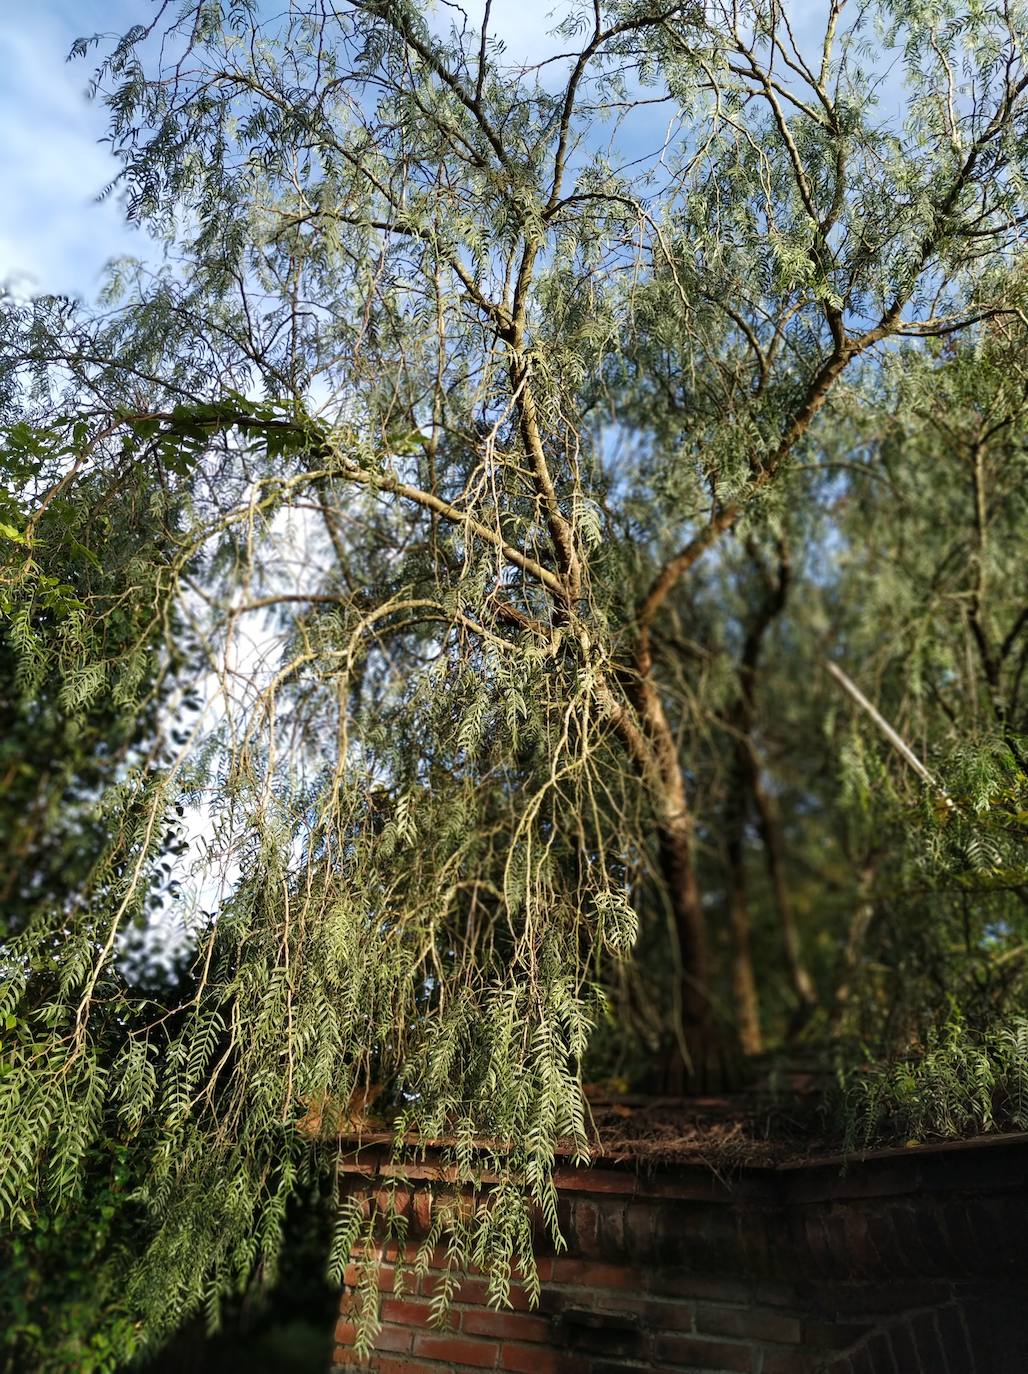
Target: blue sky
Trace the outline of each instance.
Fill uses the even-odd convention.
[[[0,280],[17,282],[19,288],[91,296],[97,291],[104,263],[114,255],[138,250],[141,240],[124,226],[121,211],[114,201],[99,205],[94,202],[116,165],[100,141],[107,127],[104,110],[87,102],[84,91],[92,68],[87,61],[65,62],[72,40],[82,34],[125,29],[139,13],[139,0],[46,0],[37,6],[11,4],[0,7],[0,159],[6,195],[0,201]]]
[[[93,67],[90,59],[65,61],[74,38],[93,33],[120,33],[152,14],[152,0],[40,0],[0,5],[0,165],[6,194],[0,200],[0,282],[14,282],[21,292],[47,291],[92,298],[100,286],[104,264],[113,256],[146,251],[140,236],[126,227],[116,200],[96,205],[96,197],[117,168],[103,143],[107,120],[103,107],[89,104],[84,92]],[[508,43],[511,57],[528,61],[549,47],[544,36],[555,0],[500,0],[494,7],[494,25]]]
[[[105,262],[121,253],[146,253],[145,240],[126,226],[116,198],[97,205],[96,196],[117,168],[102,141],[107,125],[105,110],[86,99],[85,89],[92,70],[92,58],[65,61],[74,38],[93,33],[119,33],[153,15],[153,0],[35,0],[10,1],[0,8],[0,160],[6,194],[0,201],[0,282],[15,282],[21,292],[46,291],[92,298],[100,286]],[[546,31],[553,26],[552,12],[565,13],[564,0],[493,0],[492,31],[505,40],[510,61],[529,64],[554,50]],[[828,0],[794,0],[790,7],[800,39],[822,31]],[[666,116],[654,110],[649,132],[658,144]],[[450,12],[436,5],[437,22],[446,22]]]

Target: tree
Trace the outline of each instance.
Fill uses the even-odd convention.
[[[1026,891],[1024,734],[1027,721],[1023,682],[1028,616],[1016,568],[1025,527],[1023,488],[1025,378],[1021,359],[1022,325],[1012,330],[994,326],[970,347],[945,346],[931,355],[884,369],[877,476],[861,473],[848,492],[843,531],[860,528],[860,544],[848,554],[846,582],[860,587],[866,611],[844,628],[848,653],[861,660],[880,707],[928,768],[923,777],[886,743],[893,765],[883,770],[880,747],[869,749],[869,734],[881,732],[862,710],[863,724],[844,742],[844,782],[855,800],[855,827],[880,827],[903,814],[902,843],[894,843],[875,860],[880,904],[867,937],[885,987],[876,1000],[894,1022],[893,1036],[923,1042],[930,1027],[955,1017],[979,1025],[1024,1006],[1022,944]],[[843,600],[860,605],[844,583]],[[874,641],[864,638],[873,624],[880,626]]]
[[[591,1029],[635,944],[650,1003],[646,1032],[669,1086],[719,1082],[764,1039],[753,953],[751,817],[766,847],[781,1008],[806,987],[764,750],[774,743],[759,678],[777,683],[776,704],[794,702],[796,678],[763,648],[772,623],[811,656],[816,638],[785,568],[799,565],[810,601],[831,602],[836,578],[812,593],[810,558],[850,533],[832,463],[898,433],[882,395],[893,368],[919,370],[930,389],[940,342],[1023,324],[1019,254],[1028,94],[1020,7],[943,12],[918,3],[826,12],[814,41],[778,5],[568,4],[548,63],[519,70],[481,24],[433,25],[405,0],[358,0],[343,7],[295,4],[283,20],[206,1],[132,29],[101,61],[127,212],[165,240],[161,267],[119,266],[102,311],[6,312],[10,433],[28,437],[44,461],[21,475],[8,535],[8,613],[36,663],[75,682],[68,703],[85,712],[104,690],[131,699],[156,630],[172,663],[190,625],[199,684],[215,707],[151,766],[127,766],[104,798],[112,837],[65,912],[44,901],[4,955],[19,1026],[0,1107],[13,1162],[2,1188],[7,1210],[29,1221],[37,1187],[71,1197],[85,1144],[105,1132],[147,1139],[149,1242],[126,1287],[125,1305],[153,1341],[277,1254],[285,1201],[319,1158],[307,1138],[316,1119],[328,1133],[372,1082],[399,1133],[452,1137],[464,1176],[484,1157],[502,1180],[473,1220],[442,1207],[431,1239],[484,1263],[501,1298],[511,1261],[532,1272],[528,1198],[557,1226],[551,1170],[559,1136],[587,1154],[582,1075]],[[117,940],[155,882],[162,819],[175,804],[204,806],[222,871],[215,920],[201,938],[191,997],[173,1018],[150,1015],[123,988]],[[116,590],[60,604],[54,624],[39,616],[45,510],[118,499],[134,483],[147,491],[154,532]],[[879,115],[868,93],[881,73],[863,65],[871,33],[903,67],[902,119]],[[849,893],[848,817],[837,787],[791,778],[840,845]],[[981,669],[1004,684],[985,583],[977,593]],[[366,1222],[343,1211],[334,1253],[343,1260]],[[808,715],[797,722],[801,758],[816,756]],[[107,651],[126,612],[136,637]],[[729,918],[710,928],[718,892]]]
[[[76,901],[107,841],[111,808],[98,805],[130,764],[158,756],[167,722],[162,716],[179,656],[161,656],[162,634],[148,633],[153,648],[131,693],[95,697],[81,710],[75,706],[81,675],[53,676],[32,647],[63,627],[87,606],[116,601],[141,550],[148,561],[164,527],[151,519],[150,494],[139,480],[123,483],[113,502],[108,485],[84,476],[74,504],[55,499],[39,514],[32,549],[36,585],[32,599],[12,601],[0,640],[0,852],[4,857],[0,887],[0,926],[5,942],[30,924],[35,911],[64,912],[66,925],[55,922],[50,937],[56,950],[73,924]],[[0,1233],[0,1368],[7,1372],[48,1367],[99,1371],[117,1368],[133,1324],[119,1309],[121,1275],[117,1258],[141,1221],[129,1202],[136,1164],[145,1157],[138,1144],[113,1137],[91,1141],[81,1161],[85,1185],[73,1208],[61,1207],[59,1199],[38,1199],[30,1228]],[[122,970],[137,999],[148,995],[173,1008],[180,971],[174,951],[151,950],[145,925],[178,891],[172,882],[154,882],[138,930],[125,929],[121,937]],[[53,453],[50,441],[22,425],[8,434],[4,473],[14,489],[0,490],[4,516],[21,517],[13,496]],[[114,660],[146,643],[148,619],[137,604],[123,603],[107,626],[106,655]],[[160,855],[166,862],[185,849],[173,810],[161,825]],[[37,1003],[53,993],[45,961],[38,963],[33,989]],[[106,1030],[107,1068],[120,1049],[118,1012]],[[6,1031],[25,1032],[28,1023],[11,1014]]]

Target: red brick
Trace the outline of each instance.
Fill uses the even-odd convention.
[[[769,1233],[769,1222],[765,1212],[741,1206],[736,1213],[737,1223],[735,1246],[738,1257],[737,1268],[740,1273],[758,1274],[773,1273],[784,1264],[788,1265],[789,1237],[786,1227],[775,1227],[773,1235]]]
[[[640,1287],[640,1276],[638,1272],[628,1267],[602,1264],[585,1261],[558,1259],[553,1262],[553,1277],[556,1282],[588,1287],[607,1287],[631,1289]]]
[[[462,1338],[455,1335],[421,1333],[415,1336],[414,1355],[479,1368],[491,1368],[495,1366],[499,1348],[495,1342]]]
[[[551,1284],[542,1289],[537,1310],[541,1315],[551,1317],[569,1308],[581,1308],[593,1305],[600,1289],[582,1293],[570,1288]],[[620,1290],[609,1290],[614,1294]]]
[[[361,1304],[361,1296],[359,1292],[355,1290],[351,1290],[344,1293],[340,1302],[340,1312],[342,1316],[347,1317],[351,1314],[360,1310]]]
[[[465,1278],[454,1287],[452,1297],[455,1306],[487,1306],[489,1302],[488,1280],[482,1277],[476,1276]],[[527,1289],[520,1284],[512,1283],[508,1295],[510,1308],[520,1311],[529,1309],[531,1305]],[[431,1298],[442,1288],[442,1275],[430,1273],[420,1277],[417,1287],[421,1296]]]
[[[528,1346],[505,1343],[501,1346],[498,1369],[505,1371],[512,1371],[516,1374],[564,1374],[568,1364],[568,1356],[549,1348],[536,1346]]]
[[[375,1366],[376,1374],[425,1374],[424,1366],[419,1361],[401,1358],[397,1359],[386,1357],[380,1357],[375,1360]]]
[[[588,1362],[588,1374],[625,1374],[629,1370],[639,1370],[640,1366],[636,1364],[627,1366],[619,1359],[594,1358]],[[649,1364],[644,1367],[652,1374],[682,1374],[681,1369],[670,1370]],[[578,1365],[565,1363],[561,1374],[578,1374],[582,1367]]]
[[[869,1340],[866,1347],[866,1357],[872,1374],[901,1374],[896,1366],[892,1349],[886,1335],[879,1330]],[[943,1374],[944,1366],[939,1366],[939,1374]]]
[[[432,1206],[432,1191],[427,1188],[420,1188],[415,1192],[414,1203],[414,1213],[415,1225],[422,1231],[427,1231],[430,1225]]]
[[[956,1273],[971,1274],[984,1271],[988,1263],[985,1241],[979,1228],[977,1211],[973,1203],[966,1207],[953,1204],[948,1208],[947,1223],[951,1242],[957,1253],[958,1263]]]
[[[544,1342],[551,1338],[551,1323],[545,1318],[519,1313],[485,1309],[468,1309],[462,1315],[461,1329],[469,1334],[500,1337],[508,1340],[527,1342]]]
[[[966,1332],[958,1309],[952,1305],[935,1313],[942,1345],[945,1351],[950,1374],[972,1374],[974,1367],[973,1355],[968,1347]]]
[[[949,1299],[949,1288],[935,1280],[894,1279],[886,1284],[877,1285],[870,1289],[863,1285],[830,1286],[823,1292],[835,1316],[865,1322],[871,1317],[897,1315],[919,1308],[932,1308]]]
[[[655,1208],[649,1203],[628,1203],[625,1212],[625,1242],[629,1253],[634,1260],[645,1259],[652,1254],[654,1243],[655,1219]]]
[[[920,1272],[945,1276],[961,1272],[960,1253],[958,1245],[952,1241],[949,1232],[947,1215],[937,1202],[932,1206],[926,1198],[916,1211],[916,1220],[931,1264]]]
[[[841,1351],[850,1347],[867,1335],[869,1327],[851,1323],[840,1323],[820,1321],[806,1322],[802,1322],[802,1338],[805,1345],[831,1351]]]
[[[634,1194],[638,1187],[638,1178],[634,1171],[621,1171],[594,1167],[587,1170],[572,1168],[559,1168],[554,1171],[554,1182],[561,1191],[580,1191],[592,1194]]]
[[[843,1364],[843,1368],[850,1374],[883,1374],[882,1370],[875,1365],[870,1349],[870,1344],[865,1344],[851,1352]],[[933,1374],[943,1374],[942,1369],[937,1370],[933,1365]],[[837,1374],[834,1366],[831,1374]]]
[[[371,1215],[372,1203],[371,1194],[364,1192],[353,1194],[357,1199],[358,1204],[361,1214],[364,1219],[368,1219]]]
[[[800,1322],[797,1318],[769,1312],[764,1312],[748,1307],[727,1307],[701,1303],[696,1305],[696,1328],[701,1332],[750,1340],[764,1340],[783,1344],[799,1343],[801,1336]]]
[[[609,1258],[626,1258],[625,1203],[620,1199],[616,1202],[601,1203],[599,1210],[599,1234],[602,1253]]]
[[[667,1175],[657,1172],[647,1177],[644,1184],[636,1190],[633,1196],[641,1195],[650,1200],[659,1200],[664,1206],[684,1202],[717,1202],[731,1203],[736,1196],[735,1188],[732,1183],[721,1178],[709,1169],[701,1166],[686,1175],[676,1171]],[[750,1175],[751,1187],[755,1176]]]
[[[602,1253],[600,1238],[600,1211],[595,1201],[585,1198],[574,1200],[572,1211],[572,1230],[576,1252],[586,1257],[594,1257]]]
[[[380,1213],[386,1214],[391,1213],[397,1216],[407,1216],[411,1210],[412,1198],[410,1190],[399,1188],[394,1189],[382,1187],[374,1191],[373,1197],[376,1208]]]
[[[385,1299],[381,1305],[381,1315],[383,1320],[403,1325],[414,1326],[424,1326],[428,1324],[432,1314],[432,1308],[430,1304],[406,1298],[400,1299]]]
[[[335,1339],[337,1344],[344,1347],[351,1347],[355,1338],[356,1330],[354,1323],[353,1323],[341,1317],[338,1321],[335,1330]]]
[[[379,1290],[383,1292],[390,1292],[394,1290],[395,1274],[393,1265],[380,1264],[377,1269]],[[350,1262],[346,1267],[344,1274],[344,1287],[351,1288],[357,1286],[360,1280],[361,1271],[358,1265]]]
[[[436,1247],[430,1253],[428,1259],[428,1268],[434,1270],[447,1270],[447,1250],[442,1247]],[[420,1253],[420,1247],[414,1243],[407,1247],[406,1254],[407,1267],[412,1266],[416,1255]]]
[[[455,1305],[464,1306],[487,1307],[489,1302],[488,1281],[481,1278],[466,1279],[454,1292],[453,1299]],[[516,1311],[528,1311],[531,1307],[528,1291],[519,1285],[511,1285],[508,1296],[510,1308]],[[439,1284],[431,1284],[431,1275],[422,1283],[422,1292],[427,1296],[433,1295]]]
[[[823,1368],[820,1364],[820,1357],[810,1353],[805,1353],[799,1350],[788,1350],[784,1351],[765,1351],[760,1374],[815,1374],[816,1369]],[[841,1365],[837,1374],[844,1374]],[[833,1363],[832,1370],[836,1374],[836,1367]]]
[[[661,1295],[710,1300],[714,1302],[745,1303],[751,1300],[752,1285],[741,1281],[712,1279],[696,1275],[683,1274],[678,1270],[656,1270],[647,1276],[647,1289]]]
[[[364,1295],[357,1291],[351,1291],[343,1294],[340,1304],[340,1312],[342,1316],[349,1319],[354,1315],[366,1310],[374,1310],[378,1304],[375,1295],[371,1295],[367,1308],[364,1307]]]
[[[834,1256],[826,1232],[822,1216],[816,1211],[809,1211],[802,1216],[803,1230],[801,1239],[802,1253],[810,1269],[823,1279],[835,1275]]]
[[[942,1349],[938,1331],[933,1314],[926,1313],[913,1318],[912,1325],[915,1343],[923,1368],[927,1370],[946,1370],[945,1354]]]
[[[633,1315],[640,1318],[640,1325],[645,1324],[654,1305],[652,1300],[643,1292],[629,1294],[622,1289],[593,1289],[583,1302],[584,1295],[568,1291],[568,1305],[577,1308],[587,1307],[601,1313],[629,1316]],[[662,1304],[658,1301],[657,1306],[662,1309],[671,1308],[673,1304]],[[655,1328],[659,1327],[659,1320],[648,1323]],[[682,1329],[682,1324],[672,1322],[676,1329]],[[692,1328],[689,1321],[687,1329]]]
[[[412,1340],[412,1328],[399,1325],[384,1324],[375,1339],[375,1351],[386,1351],[402,1353],[409,1353]]]
[[[416,1281],[416,1291],[422,1296],[432,1298],[443,1286],[443,1275],[431,1271],[420,1276]],[[474,1287],[478,1280],[465,1280],[463,1284],[458,1285],[453,1291],[454,1301],[462,1301],[462,1294],[467,1286],[474,1292]]]
[[[882,1260],[872,1235],[871,1219],[866,1212],[856,1207],[850,1207],[838,1218],[844,1238],[845,1266],[848,1277],[870,1278],[877,1272],[881,1272]]]
[[[694,1322],[693,1304],[675,1299],[665,1300],[647,1297],[639,1306],[646,1328],[656,1333],[667,1331],[692,1331]]]
[[[701,1370],[724,1371],[728,1374],[750,1374],[754,1367],[755,1349],[749,1345],[705,1340],[700,1337],[683,1335],[664,1335],[657,1338],[657,1353],[660,1358],[672,1360],[683,1365]]]
[[[754,1285],[753,1294],[754,1300],[763,1306],[799,1308],[795,1289],[789,1284],[768,1280],[761,1280]]]

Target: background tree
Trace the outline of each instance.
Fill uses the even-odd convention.
[[[1016,571],[1024,541],[1023,466],[1024,381],[1019,328],[990,330],[974,347],[944,348],[936,358],[911,359],[886,370],[876,478],[856,473],[847,495],[842,529],[860,528],[860,548],[847,549],[841,591],[859,581],[872,614],[844,628],[848,654],[859,658],[878,704],[934,778],[927,786],[894,750],[868,738],[876,728],[866,717],[843,744],[843,784],[854,800],[854,826],[882,831],[890,815],[903,816],[903,843],[890,843],[875,861],[872,926],[864,935],[889,986],[865,1005],[894,1019],[893,1034],[922,1041],[929,1027],[955,1015],[980,1025],[1023,1005],[1021,950],[1025,905],[1024,730],[1025,594]],[[875,641],[861,640],[875,621],[880,625]],[[912,798],[917,791],[923,798],[919,819]]]

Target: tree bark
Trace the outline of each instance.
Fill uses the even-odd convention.
[[[732,987],[740,1046],[745,1055],[761,1054],[764,1046],[760,1016],[759,998],[753,964],[752,937],[745,868],[745,835],[750,809],[760,783],[752,737],[756,703],[757,672],[767,628],[784,607],[788,589],[790,572],[786,550],[780,544],[777,569],[773,577],[767,570],[755,548],[750,548],[751,557],[764,582],[765,591],[756,612],[748,626],[739,663],[739,692],[725,719],[733,741],[723,818],[727,912],[732,941]]]
[[[715,1033],[710,992],[710,960],[708,926],[695,868],[693,821],[676,740],[658,690],[648,673],[637,681],[632,692],[646,750],[646,770],[656,806],[659,868],[672,915],[681,968],[675,1010],[681,1021],[681,1038],[663,1074],[665,1092],[712,1089],[724,1083],[726,1057],[720,1051]]]
[[[712,1012],[709,994],[709,948],[707,926],[695,870],[691,818],[686,810],[662,818],[659,831],[659,861],[673,918],[682,969],[679,992],[679,1003],[684,1041],[691,1062],[685,1066],[688,1076],[706,1082],[712,1073],[708,1062],[713,1039]]]
[[[817,1006],[817,996],[813,982],[803,960],[800,940],[784,870],[783,844],[779,823],[772,801],[760,782],[759,770],[754,769],[753,792],[760,832],[791,984],[797,1003],[797,1011],[790,1029],[792,1034],[801,1029]]]
[[[751,925],[747,894],[744,839],[745,813],[744,796],[731,803],[741,813],[733,823],[726,842],[726,876],[728,917],[732,941],[731,979],[740,1049],[744,1055],[756,1055],[762,1053],[764,1046],[760,1017],[759,1000],[753,962]]]

